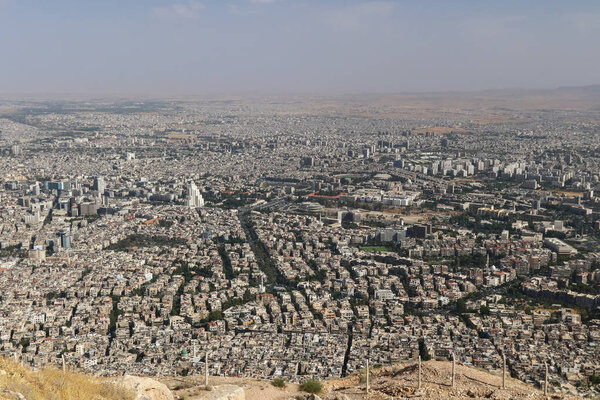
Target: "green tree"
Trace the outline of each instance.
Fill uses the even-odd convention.
[[[280,378],[276,378],[272,380],[272,385],[279,388],[285,388],[286,386],[286,382],[284,379]]]
[[[464,313],[467,311],[466,304],[465,300],[461,298],[456,303],[456,312],[460,314]]]
[[[308,380],[301,384],[300,389],[301,387],[301,390],[306,392],[316,394],[321,392],[323,388],[322,384],[320,381],[313,379],[308,379]]]
[[[208,316],[208,320],[211,321],[219,320],[223,319],[222,312],[221,310],[213,310],[215,311],[211,311]]]
[[[419,345],[419,352],[422,361],[427,361],[431,360],[431,356],[423,339],[420,339],[418,343]]]

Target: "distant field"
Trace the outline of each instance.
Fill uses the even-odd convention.
[[[460,128],[454,127],[438,126],[433,127],[416,129],[413,129],[412,132],[414,134],[422,134],[431,133],[435,135],[440,135],[447,134],[453,132],[462,133],[466,133],[470,131]]]
[[[456,182],[479,182],[479,180],[470,178],[454,178],[453,181]]]
[[[580,192],[565,191],[559,190],[548,190],[540,189],[535,192],[549,191],[559,196],[563,195],[567,197],[582,197],[583,199],[584,193]]]
[[[363,251],[380,252],[385,252],[392,251],[391,249],[385,246],[365,246],[363,247],[359,247],[359,249]]]

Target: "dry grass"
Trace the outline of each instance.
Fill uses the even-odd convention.
[[[0,358],[0,399],[7,399],[16,398],[9,392],[22,394],[27,400],[98,400],[102,399],[111,400],[132,400],[135,396],[121,387],[104,380],[69,371],[64,372],[60,370],[48,368],[35,371],[4,358]]]

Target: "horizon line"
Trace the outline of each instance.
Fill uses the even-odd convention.
[[[472,90],[447,90],[433,91],[429,90],[417,91],[364,91],[332,92],[270,91],[248,91],[230,92],[232,91],[198,93],[188,92],[184,93],[164,92],[137,92],[133,91],[125,92],[19,92],[0,92],[0,101],[29,100],[61,100],[76,97],[87,100],[106,100],[149,99],[172,100],[190,98],[241,97],[239,98],[266,97],[325,97],[380,96],[405,96],[410,95],[414,96],[433,95],[453,95],[476,94],[490,92],[505,92],[509,91],[522,92],[549,92],[561,90],[594,89],[600,89],[600,83],[583,85],[565,85],[549,87],[503,87]]]

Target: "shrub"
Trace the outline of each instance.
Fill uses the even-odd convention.
[[[280,378],[276,378],[272,380],[272,385],[279,388],[282,388],[286,387],[286,383],[284,379]]]
[[[419,347],[419,353],[421,357],[422,361],[427,361],[431,360],[431,355],[430,355],[423,339],[421,339],[418,341]]]
[[[359,377],[359,384],[363,384],[366,383],[366,369],[361,371],[360,370]]]
[[[314,379],[310,379],[306,381],[299,387],[304,391],[310,393],[319,393],[322,391],[323,387],[320,381]]]

